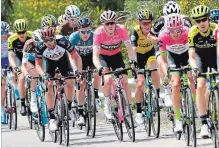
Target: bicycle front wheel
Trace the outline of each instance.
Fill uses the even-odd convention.
[[[219,99],[218,95],[219,95],[217,90],[213,90],[215,91],[211,91],[210,97],[209,100],[209,116],[210,124],[211,124],[210,126],[211,134],[213,145],[214,148],[218,148],[219,146],[219,142],[218,127],[218,114],[217,103],[216,105],[217,101],[215,101]]]
[[[193,147],[196,147],[196,128],[195,113],[194,103],[192,98],[192,94],[189,88],[186,89],[187,109],[187,123],[189,127],[189,131],[190,133],[189,138],[191,143],[192,142]]]
[[[26,97],[25,102],[26,100],[27,115],[29,126],[31,130],[33,126],[33,119],[32,114],[30,109],[30,105],[31,95],[30,88],[26,88]]]
[[[122,101],[121,102],[123,113],[125,125],[129,138],[132,140],[133,143],[135,140],[135,131],[133,117],[131,106],[129,105],[129,101],[125,92],[122,88],[119,92],[118,96],[121,97],[118,99]]]
[[[122,124],[119,120],[118,115],[118,111],[113,111],[112,115],[113,113],[113,116],[114,120],[113,118],[112,122],[114,129],[115,132],[118,139],[118,140],[123,141],[123,129]]]
[[[151,106],[150,104],[151,108],[151,128],[155,137],[158,138],[160,133],[160,111],[159,107],[158,98],[157,92],[155,88],[156,87],[152,85],[150,89],[150,98]]]
[[[63,94],[62,98],[64,102],[64,108],[63,106],[64,110],[63,109],[64,113],[64,116],[62,124],[62,128],[64,137],[64,142],[66,147],[67,146],[69,145],[69,111],[67,99],[65,94]]]
[[[17,128],[17,109],[16,102],[15,93],[13,87],[11,89],[10,95],[11,109],[9,117],[10,117],[10,130],[12,127],[15,131]]]
[[[90,125],[91,135],[93,139],[95,137],[96,129],[96,102],[94,93],[94,89],[92,86],[90,89],[90,101],[91,99],[90,103],[89,114]]]

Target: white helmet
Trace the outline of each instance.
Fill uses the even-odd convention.
[[[100,19],[101,23],[114,22],[116,22],[117,16],[117,15],[114,11],[108,10],[109,11],[105,11],[101,14]]]
[[[72,18],[81,16],[80,15],[80,10],[77,6],[73,5],[70,5],[66,7],[65,10],[65,14],[67,17],[68,18]]]
[[[1,32],[8,32],[10,28],[10,27],[8,23],[4,21],[1,21]]]
[[[183,26],[183,17],[182,19],[181,14],[173,13],[174,14],[170,14],[166,16],[165,17],[165,26],[170,30],[174,30],[181,29]]]
[[[172,13],[176,13],[180,14],[181,13],[180,8],[180,7],[176,2],[172,1],[167,1],[169,2],[165,4],[163,8],[163,15],[165,15],[165,16]]]
[[[58,23],[59,25],[66,21],[67,19],[66,15],[64,14],[62,14],[62,15],[58,17]]]
[[[43,41],[42,38],[41,34],[41,30],[39,29],[38,29],[32,32],[32,38],[35,43],[38,42]]]

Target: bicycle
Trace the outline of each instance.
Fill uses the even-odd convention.
[[[32,117],[34,128],[35,129],[40,140],[42,143],[45,139],[45,125],[48,124],[47,113],[47,109],[45,99],[45,90],[46,92],[45,86],[43,82],[41,77],[30,77],[30,79],[38,79],[38,83],[36,89],[36,95],[38,111],[37,113],[31,113],[30,117],[31,116]]]
[[[189,85],[187,72],[191,71],[192,69],[188,66],[181,66],[180,68],[168,67],[167,75],[169,79],[170,77],[170,72],[179,72],[180,74],[180,97],[180,108],[182,120],[183,128],[183,132],[181,133],[175,133],[175,135],[178,139],[179,141],[181,138],[181,134],[183,133],[187,146],[189,146],[191,140],[193,147],[196,147],[197,142],[196,135],[196,128],[195,113],[194,102],[193,102],[191,90],[190,91]],[[172,121],[173,126],[173,130],[174,132],[175,123],[173,119]]]
[[[110,102],[113,118],[111,121],[113,125],[115,133],[116,133],[118,140],[123,141],[123,132],[122,123],[125,123],[125,126],[128,133],[129,138],[134,142],[135,140],[135,129],[133,120],[133,116],[132,109],[129,103],[126,93],[123,88],[121,82],[122,77],[121,73],[130,70],[134,71],[132,69],[132,68],[122,68],[118,69],[114,70],[116,71],[109,72],[102,74],[102,87],[104,84],[104,75],[109,75],[113,74],[114,75],[113,82],[111,86],[111,89]]]
[[[152,72],[159,70],[157,69],[139,69],[139,71],[140,73],[144,74],[145,81],[144,86],[144,96],[142,104],[142,108],[144,116],[144,121],[145,129],[147,133],[148,136],[151,136],[151,128],[154,134],[156,138],[158,138],[160,133],[160,110],[159,105],[157,92],[155,87],[152,82]]]
[[[30,129],[34,128],[33,127],[33,120],[32,113],[30,109],[31,94],[31,90],[30,89],[31,83],[30,79],[25,79],[25,83],[26,93],[25,91],[26,96],[25,103],[26,101],[27,116]]]
[[[69,144],[69,119],[70,121],[69,115],[69,111],[68,104],[65,92],[64,90],[65,80],[72,79],[76,79],[76,76],[69,76],[67,77],[53,78],[49,78],[50,81],[59,81],[59,87],[57,87],[55,98],[55,111],[56,117],[58,121],[58,128],[59,144],[62,144],[62,137],[64,134],[64,140],[65,146],[68,146]],[[57,134],[57,132],[54,133]]]
[[[92,82],[92,76],[93,72],[97,72],[97,70],[90,69],[88,66],[87,70],[83,70],[82,72],[84,77],[86,81],[85,92],[85,111],[84,109],[85,115],[85,120],[86,132],[86,136],[88,136],[90,131],[91,131],[91,135],[93,139],[95,137],[96,127],[96,101],[94,93],[94,88]]]
[[[208,72],[199,74],[199,76],[206,76],[207,79],[209,79],[209,84],[210,92],[209,96],[208,107],[207,112],[209,117],[208,122],[208,126],[210,130],[212,140],[214,148],[218,148],[219,146],[219,141],[218,124],[218,113],[219,107],[218,109],[217,103],[219,99],[219,84],[217,83],[216,82],[216,77],[218,76],[219,72],[212,70],[212,73],[208,68]]]
[[[13,81],[14,77],[16,82],[17,80],[17,74],[14,74],[13,71],[12,67],[7,67],[6,69],[2,69],[2,71],[6,71],[7,72],[6,83],[6,97],[5,102],[6,100],[5,109],[8,122],[9,129],[12,129],[12,127],[15,131],[17,128],[17,110],[16,101],[15,92],[13,84]]]

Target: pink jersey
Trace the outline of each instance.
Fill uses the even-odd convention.
[[[111,56],[116,54],[120,52],[121,50],[121,45],[123,41],[125,43],[130,42],[130,41],[127,30],[126,29],[123,25],[117,24],[116,27],[116,31],[115,31],[113,36],[109,36],[105,31],[104,26],[99,26],[101,27],[97,28],[94,34],[94,46],[99,46],[100,48],[100,54],[105,55]]]
[[[183,26],[182,33],[180,38],[176,40],[174,40],[171,38],[169,30],[166,28],[160,33],[158,39],[159,37],[159,46],[161,51],[169,51],[176,54],[181,54],[185,52],[189,49],[188,42],[188,36],[189,28],[185,26]]]

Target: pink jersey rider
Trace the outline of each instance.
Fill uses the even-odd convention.
[[[161,52],[165,52],[168,51],[179,55],[187,51],[188,51],[189,47],[188,46],[188,36],[189,28],[185,26],[183,26],[181,35],[179,39],[173,40],[170,35],[170,31],[166,28],[162,31],[161,32],[159,35],[159,43]]]
[[[94,46],[99,46],[100,48],[100,54],[103,55],[111,56],[116,54],[120,52],[121,50],[121,46],[122,42],[127,43],[125,42],[130,42],[130,41],[127,30],[126,29],[123,25],[117,24],[116,27],[116,29],[113,36],[111,36],[107,35],[104,29],[104,26],[98,27],[94,34]]]

